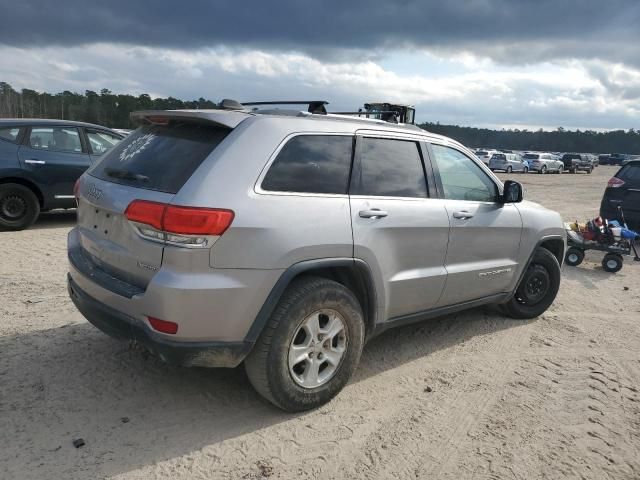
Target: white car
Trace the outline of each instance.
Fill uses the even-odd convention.
[[[551,173],[551,172],[559,174],[563,172],[564,168],[564,164],[557,155],[550,153],[527,152],[523,157],[523,159],[528,161],[530,171],[535,171],[541,174]]]
[[[490,160],[493,155],[497,153],[501,153],[500,151],[494,150],[479,149],[474,152],[477,157],[485,164],[488,165]]]

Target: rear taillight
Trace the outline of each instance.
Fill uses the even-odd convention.
[[[73,194],[77,201],[79,197],[79,190],[80,182],[80,178],[78,178],[75,183],[73,189]]]
[[[149,322],[153,328],[157,331],[168,334],[176,334],[178,330],[178,324],[174,322],[159,319],[152,317],[148,317]]]
[[[608,181],[607,186],[613,188],[617,188],[622,186],[626,183],[624,181],[616,177],[613,177]]]
[[[130,203],[125,212],[126,218],[133,222],[153,227],[156,231],[143,228],[138,229],[142,236],[155,240],[164,240],[174,244],[185,246],[207,246],[207,236],[220,236],[228,229],[234,218],[234,212],[226,209],[214,209],[195,207],[177,206],[142,200],[135,200]]]

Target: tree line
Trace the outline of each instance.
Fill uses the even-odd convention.
[[[21,118],[55,118],[88,122],[115,128],[134,128],[129,116],[131,111],[142,110],[191,109],[215,108],[216,102],[202,98],[195,100],[184,101],[173,97],[163,98],[152,98],[147,93],[136,96],[128,94],[115,94],[106,88],[98,92],[87,90],[82,94],[66,90],[58,93],[39,92],[31,89],[24,89],[17,91],[8,83],[0,81],[0,117]],[[540,130],[534,131],[523,129],[495,130],[427,122],[418,126],[429,131],[451,137],[470,147],[497,148],[516,150],[532,150],[566,152],[617,153],[640,154],[640,132],[633,129],[601,132],[591,130],[579,131],[571,131],[561,128],[551,131]]]

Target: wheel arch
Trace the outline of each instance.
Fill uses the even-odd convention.
[[[39,202],[40,208],[44,208],[44,197],[43,193],[39,187],[33,182],[27,179],[22,177],[17,177],[12,176],[0,178],[0,184],[5,184],[12,183],[19,184],[28,188],[35,194]]]
[[[255,319],[245,338],[247,342],[255,343],[263,330],[280,299],[291,282],[302,276],[318,276],[336,281],[352,291],[361,305],[365,322],[365,331],[368,338],[373,331],[377,320],[377,298],[375,286],[371,270],[367,263],[360,259],[348,258],[328,258],[304,261],[297,263],[288,268],[280,277],[272,289]]]

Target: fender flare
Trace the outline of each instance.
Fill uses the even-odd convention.
[[[285,291],[293,279],[306,272],[333,267],[346,267],[355,269],[359,271],[364,282],[368,298],[367,306],[369,314],[371,327],[375,326],[378,321],[377,294],[370,267],[365,261],[355,258],[344,257],[340,258],[326,258],[302,261],[287,268],[282,274],[270,292],[253,322],[244,340],[252,344],[256,342]]]

